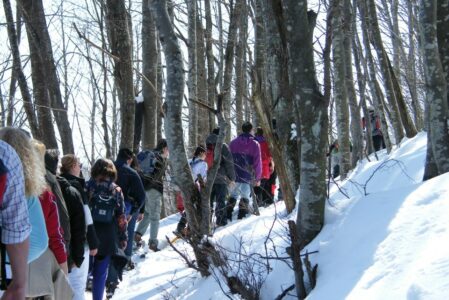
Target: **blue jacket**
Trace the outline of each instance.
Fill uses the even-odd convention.
[[[259,144],[254,138],[254,136],[248,133],[242,133],[230,143],[230,149],[233,156],[234,163],[236,175],[236,182],[246,183],[250,183],[254,180],[257,181],[261,180],[262,172],[261,153]]]

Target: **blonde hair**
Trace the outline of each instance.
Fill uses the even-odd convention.
[[[18,155],[22,163],[25,181],[25,194],[27,198],[34,196],[38,197],[46,188],[45,173],[45,169],[43,159],[39,153],[36,146],[32,142],[31,138],[21,129],[10,127],[5,127],[0,130],[0,139],[4,141],[14,148]]]
[[[70,173],[70,171],[79,161],[77,157],[73,154],[66,154],[68,155],[64,155],[61,159],[61,164],[60,171],[62,174],[66,174]]]

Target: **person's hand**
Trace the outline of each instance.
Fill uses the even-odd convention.
[[[255,186],[257,187],[260,186],[261,181],[259,180],[255,182]]]
[[[89,250],[89,255],[92,256],[96,256],[96,255],[98,251],[98,249],[97,248]]]
[[[127,241],[121,241],[120,243],[121,249],[125,249],[127,246]]]
[[[235,181],[231,181],[229,184],[229,189],[232,190],[233,190],[236,184]]]
[[[137,218],[137,222],[139,222],[143,220],[144,214],[143,213],[139,213]]]
[[[23,287],[19,287],[14,284],[14,279],[8,287],[6,291],[4,291],[3,296],[2,294],[1,300],[8,300],[25,299],[26,294],[26,290],[24,286]]]

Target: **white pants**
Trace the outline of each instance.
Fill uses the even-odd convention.
[[[71,271],[68,275],[69,282],[74,292],[73,300],[85,300],[85,293],[89,267],[89,251],[88,247],[85,247],[84,258],[83,262],[79,268],[75,267],[71,269]]]

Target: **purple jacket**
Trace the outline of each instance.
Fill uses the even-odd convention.
[[[246,183],[250,183],[254,180],[257,181],[261,180],[262,172],[261,153],[259,143],[255,140],[253,135],[246,133],[242,133],[230,143],[229,147],[233,156],[234,163],[235,167],[236,177],[236,182]]]

